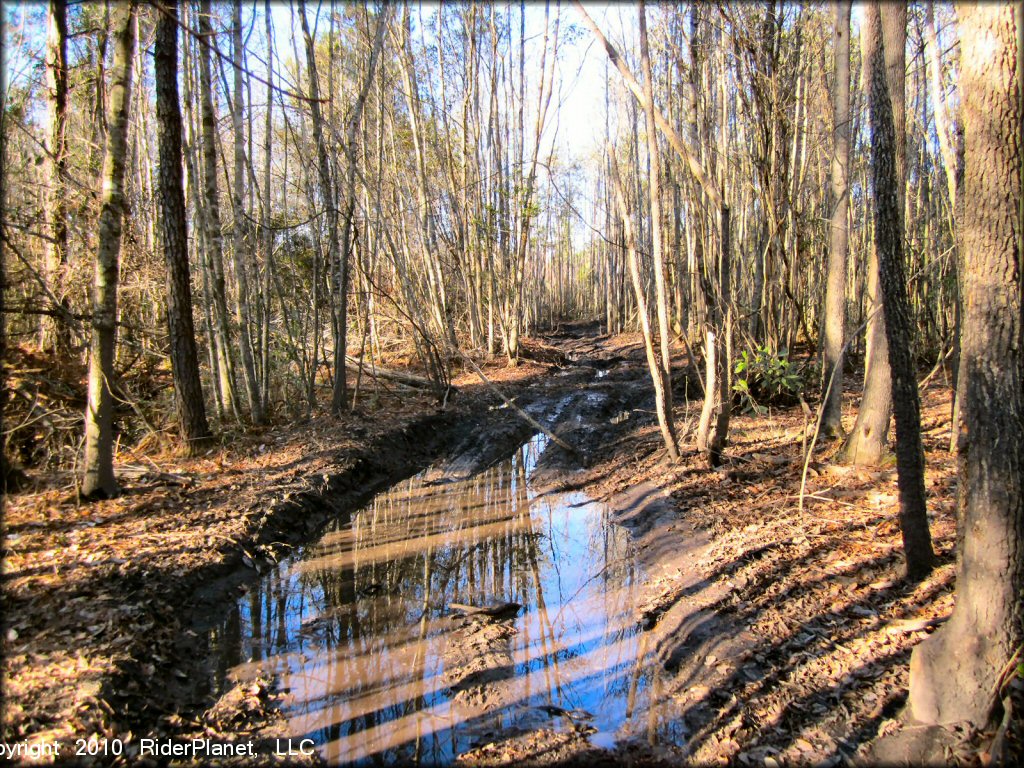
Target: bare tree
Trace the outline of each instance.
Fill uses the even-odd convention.
[[[834,114],[834,139],[831,173],[833,204],[830,226],[830,245],[828,254],[827,283],[824,313],[824,330],[822,346],[822,414],[821,427],[826,435],[842,435],[843,348],[844,344],[845,296],[849,237],[848,225],[849,211],[848,174],[850,155],[850,36],[851,0],[842,0],[834,6],[834,70],[835,80],[833,96]]]
[[[93,297],[93,329],[89,360],[88,399],[85,417],[85,441],[81,492],[86,497],[111,497],[119,491],[113,468],[113,409],[114,359],[117,329],[117,299],[122,223],[124,208],[124,176],[136,27],[137,4],[132,0],[116,9],[113,81],[110,89],[106,147],[103,166],[103,196],[98,228],[98,242]]]
[[[855,424],[841,452],[842,459],[854,464],[873,465],[880,461],[886,448],[892,412],[892,385],[882,292],[880,283],[877,247],[872,247],[868,253],[867,277],[867,307],[869,314],[866,332],[867,336],[863,393]],[[903,2],[884,3],[881,9],[880,41],[872,41],[869,32],[862,32],[863,64],[865,73],[869,73],[868,47],[874,45],[884,49],[886,72],[895,128],[895,159],[897,178],[897,196],[901,238],[904,231],[904,187],[906,168],[905,65],[906,30],[906,6]],[[870,81],[870,74],[861,77],[865,83]]]
[[[730,211],[720,189],[697,159],[696,154],[683,140],[657,107],[651,104],[655,124],[718,211],[722,248],[719,274],[718,317],[712,319],[706,332],[707,339],[705,401],[697,436],[698,447],[707,453],[711,464],[718,464],[727,438],[731,407],[731,395],[728,384],[730,362],[728,351],[729,347],[725,323],[716,322],[726,316],[728,301],[730,233]],[[576,6],[585,23],[605,49],[610,61],[616,66],[630,91],[642,105],[646,101],[643,91],[630,69],[581,4],[577,1]],[[716,405],[718,410],[712,434],[711,429],[712,415]],[[714,402],[717,389],[718,403]],[[709,296],[709,304],[714,299]]]
[[[236,282],[235,301],[235,311],[238,328],[242,367],[252,422],[259,425],[264,419],[264,409],[254,359],[246,252],[249,226],[244,207],[246,168],[246,156],[244,122],[244,70],[241,19],[241,0],[234,0],[232,8],[233,105],[232,112],[234,171],[232,202],[233,218],[233,235],[232,260]]]
[[[214,108],[211,74],[211,53],[213,42],[210,0],[201,0],[199,19],[199,68],[203,170],[203,201],[202,208],[205,231],[206,255],[215,330],[214,343],[216,347],[217,383],[220,389],[220,400],[226,412],[237,413],[236,408],[234,365],[231,347],[223,259],[223,238],[218,195],[216,117]]]
[[[159,8],[154,49],[154,64],[159,155],[158,199],[164,256],[167,269],[167,301],[166,314],[179,429],[187,454],[194,454],[210,437],[201,385],[194,328],[191,283],[188,256],[188,237],[182,173],[182,123],[177,82],[178,66],[177,46],[178,16],[176,3],[168,3]]]
[[[872,2],[866,8],[864,29],[868,42],[865,48],[870,74],[870,100],[872,144],[871,159],[875,205],[875,236],[881,290],[886,318],[885,326],[892,383],[892,399],[896,425],[896,453],[900,502],[900,522],[909,578],[921,579],[931,571],[935,562],[926,513],[924,478],[924,453],[920,431],[920,404],[912,349],[911,322],[904,263],[903,230],[900,217],[896,155],[896,140],[883,40],[880,34],[881,14],[878,2]]]
[[[68,90],[67,31],[67,0],[51,0],[49,4],[46,65],[49,121],[49,142],[46,155],[50,193],[45,213],[48,219],[49,238],[46,244],[49,289],[58,303],[53,309],[53,314],[42,314],[42,348],[51,348],[59,355],[67,354],[70,343],[70,304],[67,296],[68,240],[68,192],[66,182],[68,168],[67,113]]]
[[[652,374],[663,378],[658,406],[659,417],[668,453],[672,460],[678,460],[679,454],[672,415],[672,389],[670,335],[667,282],[667,268],[663,252],[664,240],[662,231],[661,186],[661,162],[658,144],[658,134],[654,114],[653,77],[650,59],[645,4],[641,0],[638,9],[641,55],[641,63],[644,79],[644,107],[649,163],[649,185],[652,252],[655,283],[656,311],[661,360],[657,372],[652,368]]]
[[[313,135],[316,146],[320,195],[327,223],[328,261],[333,266],[339,266],[340,257],[337,194],[327,149],[326,125],[321,110],[320,87],[313,39],[309,30],[304,0],[298,0],[298,10],[305,48],[309,82],[309,105],[311,110]],[[336,320],[334,382],[332,401],[332,411],[337,414],[347,410],[346,370],[343,357],[338,361],[338,354],[345,354],[341,334],[341,327],[347,323],[347,317],[339,316]],[[345,288],[340,279],[335,291],[344,292]],[[314,373],[317,364],[315,359],[312,364]]]
[[[613,147],[609,146],[607,154],[610,162],[611,180],[622,224],[630,277],[638,307],[638,315],[645,346],[646,357],[655,393],[656,412],[664,444],[670,457],[676,461],[680,456],[671,412],[665,405],[671,400],[666,397],[666,386],[670,380],[665,371],[656,346],[651,325],[651,314],[647,304],[643,279],[639,269],[635,231],[632,214],[629,209]]]

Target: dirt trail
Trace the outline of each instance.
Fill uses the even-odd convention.
[[[692,449],[675,466],[664,463],[639,336],[598,336],[596,327],[577,324],[527,345],[531,359],[515,370],[492,367],[486,372],[517,403],[579,449],[576,456],[550,445],[535,472],[535,484],[543,493],[579,489],[617,509],[617,520],[631,531],[648,577],[635,613],[666,676],[661,695],[677,702],[688,737],[681,751],[633,744],[602,751],[578,731],[536,730],[493,739],[459,758],[465,764],[607,762],[657,763],[685,758],[702,763],[731,758],[758,765],[773,760],[835,764],[862,754],[876,736],[898,729],[910,648],[950,610],[954,531],[955,473],[943,445],[948,435],[948,391],[935,383],[923,392],[929,491],[940,569],[924,584],[908,585],[901,579],[894,471],[830,468],[830,445],[813,460],[806,512],[797,515],[801,444],[807,424],[798,410],[735,418],[727,464],[712,472]],[[248,680],[213,701],[207,688],[205,630],[258,574],[316,532],[327,519],[357,507],[375,491],[432,463],[435,475],[468,476],[507,455],[534,431],[467,373],[457,380],[460,391],[445,412],[415,395],[381,399],[385,410],[253,436],[205,459],[163,465],[181,484],[137,479],[121,499],[85,507],[55,488],[13,498],[8,508],[3,585],[6,621],[4,740],[153,735],[269,739],[290,736],[275,709],[275,693],[265,680]],[[680,370],[676,378],[677,420],[686,432],[700,408],[685,398],[688,383]],[[266,748],[263,762],[279,760]]]
[[[820,445],[811,462],[803,514],[798,511],[803,443],[810,428],[799,408],[735,417],[726,465],[711,471],[684,436],[684,458],[673,466],[666,462],[654,420],[639,338],[575,338],[573,329],[562,337],[549,337],[570,359],[606,372],[588,385],[588,392],[608,394],[608,404],[587,418],[562,426],[588,453],[582,469],[554,450],[542,461],[538,477],[548,476],[552,489],[581,489],[615,508],[618,522],[632,530],[648,579],[636,612],[667,675],[659,695],[677,702],[687,737],[683,749],[653,749],[633,743],[605,751],[572,734],[541,731],[500,739],[464,756],[461,762],[485,764],[591,762],[649,764],[740,762],[745,764],[873,762],[875,740],[901,731],[910,650],[951,611],[955,529],[955,466],[948,452],[949,389],[936,381],[922,391],[930,517],[941,566],[925,582],[910,585],[903,578],[895,472],[890,465],[872,470],[831,465],[835,444]],[[973,759],[993,734],[949,734],[942,742],[946,752],[931,757]],[[686,379],[678,371],[676,420],[685,436],[700,406],[685,400]]]

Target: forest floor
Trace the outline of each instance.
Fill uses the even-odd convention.
[[[713,471],[690,446],[700,403],[683,398],[686,378],[678,377],[676,414],[686,448],[681,462],[667,463],[654,419],[639,335],[598,336],[593,328],[571,327],[528,344],[527,360],[515,369],[490,364],[485,373],[523,408],[586,387],[609,395],[601,413],[555,426],[578,454],[551,458],[540,481],[580,489],[611,505],[635,537],[648,580],[637,613],[668,676],[662,693],[684,708],[685,746],[668,748],[624,744],[611,751],[595,748],[581,734],[538,731],[495,740],[459,757],[460,764],[656,764],[741,762],[748,765],[871,763],[878,738],[901,730],[911,648],[945,619],[951,610],[954,569],[956,474],[949,443],[949,388],[939,375],[922,389],[929,514],[940,566],[921,584],[904,581],[894,466],[865,469],[832,464],[836,443],[819,443],[809,464],[801,511],[802,450],[814,429],[799,406],[734,417],[726,463]],[[382,390],[357,413],[250,431],[193,460],[159,452],[136,456],[124,468],[120,498],[88,504],[54,478],[6,499],[3,554],[4,652],[3,742],[63,743],[62,757],[73,756],[75,739],[126,739],[131,746],[146,736],[251,738],[265,763],[295,760],[274,755],[272,741],[290,735],[275,707],[278,695],[265,679],[241,683],[215,700],[210,691],[205,626],[275,561],[314,536],[327,519],[366,501],[376,491],[472,444],[480,467],[524,441],[533,431],[468,371],[444,409],[425,394]],[[992,735],[951,731],[927,755],[940,762],[984,763]],[[852,421],[854,394],[849,392],[846,413]],[[100,754],[98,765],[123,762]]]

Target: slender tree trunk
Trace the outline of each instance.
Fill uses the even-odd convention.
[[[218,193],[216,149],[216,117],[213,104],[210,53],[213,40],[210,0],[201,0],[199,19],[200,88],[203,171],[203,205],[206,234],[207,260],[216,332],[214,336],[218,362],[220,395],[225,409],[237,415],[233,358],[231,354],[230,332],[223,263],[223,240]]]
[[[356,138],[364,107],[374,76],[388,21],[389,11],[385,8],[378,19],[376,32],[366,74],[347,126],[345,151],[346,156],[345,199],[341,225],[337,305],[338,313],[338,327],[336,336],[335,369],[345,370],[345,360],[347,349],[348,287],[349,283],[355,204],[355,186],[357,166]],[[337,413],[344,411],[347,407],[348,400],[346,388],[347,380],[344,374],[336,375],[332,399],[332,409]]]
[[[158,194],[164,254],[167,268],[167,303],[166,312],[179,430],[187,454],[194,454],[210,436],[205,411],[194,331],[186,217],[182,171],[182,124],[177,83],[178,66],[177,43],[177,4],[172,2],[164,4],[157,14],[154,60],[159,161]]]
[[[263,360],[262,364],[261,401],[266,409],[270,409],[270,370],[271,366],[270,343],[270,329],[272,317],[272,290],[274,233],[272,227],[272,171],[274,78],[273,65],[274,51],[271,0],[265,0],[264,7],[267,55],[266,110],[264,144],[264,177],[262,203],[262,243],[264,262],[264,298],[265,312],[262,324],[263,341],[262,346]],[[287,317],[283,324],[289,329]],[[282,306],[282,315],[287,312]]]
[[[313,134],[317,150],[318,169],[321,197],[327,220],[329,261],[331,265],[339,265],[339,235],[337,197],[328,157],[322,112],[314,44],[308,25],[304,0],[299,0],[298,5],[300,21],[306,52]],[[337,318],[335,338],[335,362],[332,412],[339,414],[347,410],[346,370],[343,357],[337,359],[339,351],[344,352],[344,344],[340,330],[347,322],[347,317],[342,316]],[[337,290],[341,291],[345,288],[339,285]]]
[[[98,241],[93,296],[93,331],[89,358],[88,401],[85,417],[85,441],[81,492],[86,497],[111,497],[118,492],[113,466],[113,397],[112,392],[117,324],[117,297],[121,235],[124,204],[123,187],[135,41],[136,3],[132,0],[116,9],[113,81],[111,86],[106,149],[103,166],[103,192],[98,231]]]
[[[957,168],[956,153],[951,140],[945,95],[942,81],[941,56],[936,33],[933,3],[925,3],[925,42],[930,90],[932,101],[935,129],[939,144],[950,205],[955,211],[957,196]]]
[[[949,622],[915,648],[910,663],[910,707],[914,718],[926,723],[970,722],[980,729],[999,719],[1007,686],[1015,677],[1024,638],[1024,426],[1024,315],[1021,267],[1022,233],[1022,109],[1020,100],[1022,11],[1019,4],[959,4],[962,49],[961,92],[966,148],[965,183],[957,195],[964,200],[963,239],[960,271],[963,293],[962,377],[964,446],[960,454],[960,530],[955,607]]]
[[[251,416],[253,424],[261,424],[264,419],[259,383],[254,360],[246,252],[248,225],[244,208],[246,164],[246,152],[243,110],[244,106],[243,91],[244,82],[241,19],[241,0],[234,0],[232,4],[232,50],[234,62],[232,123],[233,127],[234,172],[232,204],[233,214],[233,264],[236,282],[235,310],[239,333],[239,343],[243,373]]]
[[[629,209],[613,148],[609,146],[607,152],[611,165],[611,178],[622,223],[630,275],[638,307],[639,322],[643,337],[648,366],[655,393],[656,410],[659,426],[666,449],[672,460],[678,460],[679,454],[672,413],[666,406],[670,400],[665,396],[669,380],[655,344],[650,315],[638,262],[636,239],[632,216]]]
[[[731,361],[732,316],[731,309],[731,209],[723,204],[720,209],[721,247],[719,270],[719,291],[717,303],[719,307],[714,325],[717,332],[714,337],[708,339],[717,346],[715,360],[711,362],[717,369],[718,399],[714,428],[708,441],[708,459],[712,466],[720,466],[727,439],[732,406]],[[714,397],[705,392],[705,398]]]
[[[641,53],[641,63],[644,79],[644,107],[648,147],[650,210],[653,265],[655,282],[656,304],[661,361],[660,366],[661,390],[658,394],[663,401],[658,404],[658,413],[669,456],[674,461],[680,459],[673,420],[670,336],[668,309],[667,267],[663,251],[664,239],[662,228],[661,191],[661,161],[658,143],[658,135],[654,114],[653,77],[649,52],[645,6],[641,0],[638,11]]]
[[[834,38],[834,64],[835,82],[833,98],[835,122],[831,178],[833,207],[830,225],[830,244],[828,257],[822,357],[822,414],[821,428],[826,435],[835,436],[842,434],[843,347],[844,343],[845,293],[848,253],[848,173],[850,153],[850,33],[851,0],[842,0],[835,5]]]
[[[892,378],[892,398],[896,430],[896,453],[900,502],[900,522],[909,577],[916,580],[924,577],[933,569],[935,561],[927,520],[924,479],[924,453],[920,431],[920,405],[912,347],[910,310],[903,259],[903,230],[900,219],[895,134],[883,42],[877,31],[881,25],[879,3],[871,2],[866,9],[865,32],[868,42],[866,49],[870,71],[871,159],[875,204],[875,227],[881,289],[883,296],[888,353]]]
[[[865,360],[865,378],[862,399],[856,422],[841,452],[841,460],[860,465],[875,465],[879,463],[886,449],[892,410],[892,388],[885,314],[879,276],[879,260],[876,242],[869,252],[867,272],[867,303],[869,314]],[[880,40],[875,44],[866,32],[862,32],[864,73],[869,72],[868,46],[876,44],[883,48],[895,129],[895,159],[897,174],[897,195],[900,233],[904,232],[904,192],[906,160],[905,78],[906,6],[903,2],[883,3],[881,10]],[[862,82],[869,83],[869,77],[862,75]]]
[[[67,55],[67,0],[51,0],[49,4],[46,66],[49,116],[49,137],[47,159],[50,193],[46,211],[49,239],[46,243],[46,260],[49,288],[57,303],[53,315],[42,315],[42,348],[51,349],[60,357],[66,355],[71,343],[69,322],[71,318],[70,303],[67,296],[68,242],[67,179],[68,152],[67,133],[68,68]]]

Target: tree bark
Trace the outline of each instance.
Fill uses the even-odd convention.
[[[161,230],[167,274],[167,300],[166,315],[179,430],[187,454],[192,455],[210,438],[200,378],[194,326],[188,251],[188,239],[182,171],[182,123],[177,82],[178,66],[177,46],[178,14],[176,3],[171,2],[159,9],[155,35],[154,63],[159,160],[158,192]]]
[[[651,235],[657,318],[661,360],[658,373],[652,370],[652,375],[659,374],[663,384],[657,393],[660,399],[657,409],[669,457],[674,461],[680,459],[673,419],[670,337],[668,313],[667,269],[663,251],[664,243],[662,228],[661,189],[661,162],[654,113],[653,80],[648,41],[645,5],[641,0],[638,10],[642,68],[644,80],[643,86],[648,152]]]
[[[206,234],[207,264],[210,277],[213,311],[216,330],[214,337],[217,355],[219,376],[218,385],[225,410],[237,414],[233,358],[231,354],[230,333],[223,263],[223,240],[218,193],[216,147],[216,117],[213,104],[210,53],[213,40],[210,0],[201,0],[199,19],[200,43],[199,47],[200,57],[199,66],[203,168],[203,205]]]
[[[666,450],[672,460],[678,460],[679,456],[677,437],[675,432],[672,412],[665,406],[670,401],[666,396],[665,390],[668,380],[654,342],[650,316],[638,262],[635,231],[613,149],[609,146],[606,153],[610,161],[611,179],[622,224],[630,276],[637,302],[639,321],[643,337],[647,362],[655,394],[656,413]]]
[[[964,187],[957,194],[964,199],[963,240],[961,263],[963,330],[961,358],[963,445],[960,455],[961,531],[954,612],[947,623],[913,650],[910,672],[910,706],[914,719],[935,724],[968,721],[982,728],[1000,714],[1001,689],[1014,675],[1012,659],[1024,642],[1024,436],[1024,318],[1021,268],[1022,218],[1022,108],[1019,100],[1021,71],[1019,43],[1022,19],[1019,4],[959,4],[962,49],[961,93],[966,147]]]
[[[306,54],[309,82],[310,104],[314,139],[316,146],[321,197],[327,221],[329,261],[331,265],[339,265],[339,235],[337,197],[329,160],[324,132],[324,122],[320,106],[320,94],[314,43],[309,30],[304,0],[299,0],[298,9]],[[343,413],[348,407],[347,398],[346,371],[344,363],[344,342],[340,329],[347,321],[347,316],[341,316],[336,319],[338,324],[335,335],[335,362],[332,410],[335,414]],[[337,286],[337,290],[343,291],[345,286]],[[343,356],[338,357],[339,350]]]
[[[717,299],[718,306],[714,326],[717,333],[709,334],[709,341],[716,345],[715,359],[709,363],[716,366],[718,393],[717,411],[713,430],[708,441],[708,459],[712,467],[720,466],[727,440],[732,407],[731,363],[731,337],[732,333],[731,304],[731,211],[728,205],[722,205],[720,209],[721,245],[719,268],[719,293]],[[705,391],[705,398],[714,397]]]
[[[879,261],[876,243],[869,252],[866,293],[869,316],[866,334],[865,374],[862,400],[855,424],[840,454],[841,460],[858,465],[877,465],[885,453],[892,412],[892,391],[888,344],[879,274]],[[895,129],[895,158],[897,177],[897,195],[900,232],[906,231],[903,224],[906,143],[905,88],[906,7],[902,1],[882,4],[880,29],[871,32],[862,30],[862,45],[863,83],[869,83],[869,46],[883,46],[888,86]],[[880,41],[870,39],[873,33]]]
[[[93,294],[93,329],[89,360],[88,397],[85,419],[85,441],[81,493],[87,498],[112,496],[119,492],[113,469],[113,397],[112,392],[117,323],[117,297],[124,194],[123,186],[135,40],[136,3],[132,1],[117,8],[112,83],[110,93],[107,139],[103,167],[103,192],[98,229],[98,241]]]
[[[830,243],[828,257],[822,352],[822,430],[826,436],[842,436],[843,347],[844,343],[845,295],[849,241],[848,220],[849,199],[848,190],[848,173],[850,154],[850,38],[851,0],[842,0],[835,5],[834,36],[834,140],[831,174],[833,208],[830,223]]]
[[[49,141],[47,149],[48,180],[50,185],[48,205],[45,212],[50,238],[46,243],[46,260],[49,288],[57,303],[54,314],[41,315],[42,329],[41,345],[43,349],[51,349],[59,356],[67,355],[71,342],[69,322],[72,312],[67,296],[68,241],[67,178],[68,155],[67,132],[68,71],[67,50],[67,0],[51,0],[49,4],[46,66],[49,115]]]
[[[244,100],[243,93],[243,54],[241,20],[241,0],[234,0],[232,7],[233,103],[232,115],[234,171],[232,203],[233,217],[233,237],[232,260],[236,280],[235,311],[239,334],[239,344],[243,372],[251,418],[254,424],[261,424],[264,420],[264,409],[260,394],[260,387],[254,361],[249,301],[248,270],[245,257],[248,225],[244,208],[246,164],[246,153],[243,117]]]
[[[933,569],[935,561],[927,520],[924,478],[924,453],[920,431],[920,405],[912,346],[912,325],[904,264],[903,231],[899,209],[896,139],[886,66],[884,42],[877,32],[881,25],[881,11],[876,1],[866,7],[865,19],[866,51],[870,71],[871,159],[875,204],[875,226],[880,282],[886,320],[885,326],[891,375],[892,398],[896,430],[896,454],[900,503],[900,522],[909,577],[916,580],[924,577]]]

